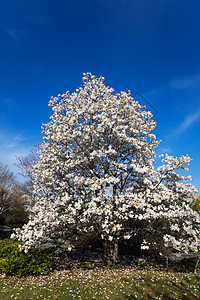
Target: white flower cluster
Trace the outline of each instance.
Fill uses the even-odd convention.
[[[186,170],[190,160],[188,155],[177,158],[167,155],[162,159],[163,165],[156,171],[154,167],[154,162],[156,155],[154,150],[159,143],[151,132],[155,129],[156,124],[152,118],[152,114],[132,98],[129,91],[116,94],[113,89],[105,85],[103,77],[98,78],[88,73],[83,75],[83,85],[72,94],[66,93],[57,97],[52,97],[49,103],[53,111],[50,122],[43,125],[43,142],[40,146],[39,159],[34,167],[34,190],[38,200],[33,208],[29,223],[21,230],[16,230],[15,237],[24,242],[25,249],[35,245],[45,243],[52,239],[67,236],[71,226],[75,226],[83,231],[96,230],[103,239],[109,241],[115,241],[125,238],[129,238],[138,231],[137,226],[150,226],[154,220],[165,219],[171,227],[170,232],[163,231],[163,237],[166,244],[170,242],[181,249],[187,251],[197,251],[199,246],[199,235],[200,221],[199,216],[190,209],[189,202],[195,197],[196,189],[186,182],[191,178],[182,176],[177,173],[178,169]],[[149,245],[146,239],[142,245],[142,249],[147,249]]]
[[[23,230],[15,229],[15,233],[10,236],[14,239],[18,238],[20,240],[25,242],[22,248],[27,252],[29,248],[36,246],[43,247],[47,244],[62,244],[65,237],[67,233],[65,227],[66,229],[66,224],[70,224],[74,221],[70,218],[67,218],[65,212],[66,200],[55,201],[57,202],[48,201],[48,199],[44,199],[40,198],[36,203],[32,209],[31,213],[29,217],[29,221],[25,226],[24,224]]]

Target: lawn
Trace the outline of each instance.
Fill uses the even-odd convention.
[[[199,287],[200,281],[200,274],[184,273],[175,273],[163,271],[149,271],[137,270],[132,268],[112,269],[103,269],[86,270],[76,270],[56,271],[46,276],[30,276],[22,278],[12,277],[5,277],[1,276],[0,281],[0,300],[13,299],[44,299],[84,299],[159,299],[200,299],[200,291]]]

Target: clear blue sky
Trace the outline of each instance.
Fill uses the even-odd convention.
[[[106,79],[106,83],[119,91],[129,89],[133,92],[140,91],[157,112],[155,116],[158,126],[155,132],[157,138],[163,140],[158,150],[158,154],[165,152],[174,155],[189,154],[193,158],[189,173],[193,176],[195,186],[200,190],[200,75],[200,0],[105,0],[55,0],[0,0],[0,156],[0,160],[14,170],[15,155],[26,155],[33,145],[41,142],[41,124],[49,120],[50,110],[48,106],[49,98],[67,90],[73,92],[76,87],[80,86],[83,72],[93,72],[96,76],[103,75]]]

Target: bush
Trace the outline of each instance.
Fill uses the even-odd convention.
[[[44,252],[40,249],[32,249],[27,253],[25,253],[19,249],[19,242],[8,240],[10,239],[0,240],[0,271],[8,275],[16,275],[20,277],[25,275],[36,274],[34,275],[41,274],[47,274],[53,265],[53,256]]]

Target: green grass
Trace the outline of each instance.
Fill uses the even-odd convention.
[[[1,277],[0,282],[0,300],[13,299],[53,299],[84,299],[82,300],[91,299],[163,299],[200,299],[200,291],[199,287],[200,279],[200,275],[189,273],[172,273],[153,271],[144,271],[125,268],[127,269],[118,269],[112,270],[106,269],[63,271],[56,271],[46,276],[30,276],[22,278],[12,277]]]

